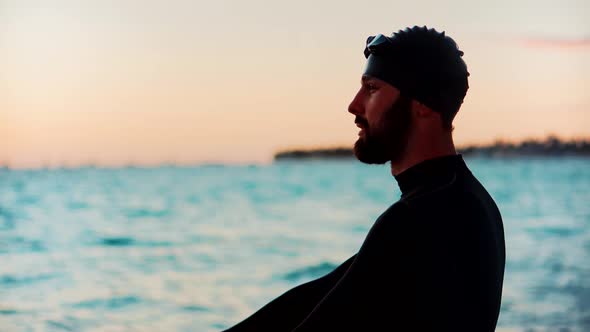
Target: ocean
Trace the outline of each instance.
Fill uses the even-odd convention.
[[[376,218],[399,198],[400,193],[387,165],[371,166],[351,160],[280,161],[269,165],[207,165],[186,167],[45,169],[41,170],[20,170],[0,169],[0,331],[219,331],[235,324],[290,288],[326,274],[357,251]],[[497,331],[590,331],[590,158],[502,158],[464,157],[468,166],[496,201],[504,220],[507,258],[501,311]]]

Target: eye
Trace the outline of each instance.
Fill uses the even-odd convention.
[[[363,81],[362,84],[362,89],[369,92],[373,92],[379,89],[378,84],[377,86],[374,82],[368,81]]]

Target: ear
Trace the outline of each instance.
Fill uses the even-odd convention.
[[[430,118],[436,115],[438,115],[439,114],[431,109],[431,108],[416,100],[412,100],[412,109],[417,117],[420,118]]]

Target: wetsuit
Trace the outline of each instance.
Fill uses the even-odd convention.
[[[395,176],[402,193],[401,198],[391,206],[375,221],[359,251],[327,275],[294,288],[269,303],[254,314],[227,331],[408,331],[494,331],[500,308],[505,261],[505,249],[503,225],[500,213],[492,198],[467,167],[461,154],[425,160]]]

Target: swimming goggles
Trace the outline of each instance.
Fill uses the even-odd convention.
[[[376,34],[378,35],[368,37],[366,43],[366,47],[364,51],[365,58],[368,58],[370,54],[377,54],[382,53],[383,50],[392,44],[390,38],[382,34]]]

